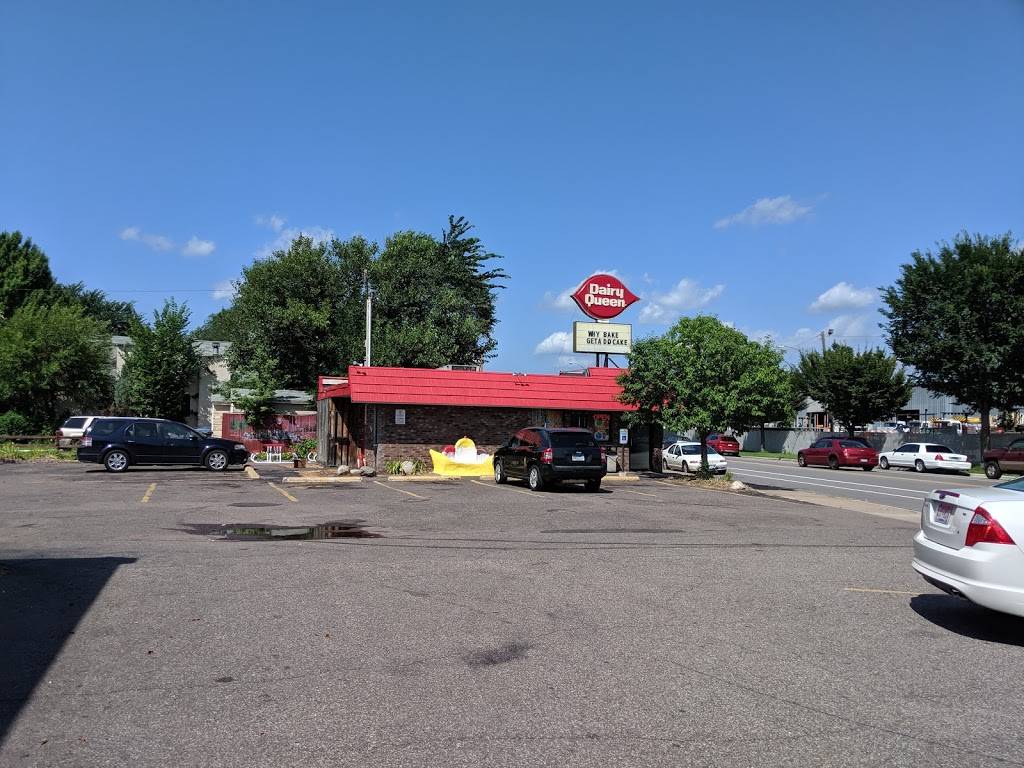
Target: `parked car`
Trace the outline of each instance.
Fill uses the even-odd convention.
[[[717,433],[713,433],[707,437],[707,445],[712,447],[720,454],[740,456],[740,445],[737,439],[733,436]]]
[[[912,566],[926,581],[944,591],[997,611],[1024,617],[1024,525],[1024,477],[995,486],[933,491],[923,505],[920,530],[915,536]]]
[[[1020,473],[1024,472],[1024,439],[1016,439],[1005,448],[989,449],[983,453],[983,462],[986,476],[991,479],[999,479],[1004,472],[1015,472]]]
[[[596,491],[600,489],[602,479],[607,472],[604,452],[588,430],[573,428],[550,428],[532,427],[520,430],[495,452],[493,462],[496,483],[502,484],[511,479],[525,480],[530,490],[539,491],[548,485],[564,481],[583,481],[588,491]]]
[[[894,467],[911,468],[920,473],[927,471],[949,471],[970,472],[971,463],[966,455],[956,453],[947,446],[941,444],[923,443],[907,443],[891,451],[879,454],[878,463],[881,469],[886,470]]]
[[[871,471],[878,463],[878,452],[861,440],[849,438],[823,438],[818,440],[809,447],[798,451],[797,462],[799,466],[822,465],[828,466],[832,469],[838,469],[842,467],[859,467],[866,471]]]
[[[92,422],[81,439],[77,453],[78,461],[103,464],[109,472],[125,472],[132,465],[202,465],[213,471],[222,471],[232,464],[244,464],[248,456],[245,446],[232,440],[207,437],[180,423],[161,419],[97,417]]]
[[[72,416],[67,419],[56,432],[54,436],[58,438],[58,445],[65,447],[69,446],[73,440],[80,439],[96,417],[94,416]]]
[[[665,468],[689,473],[697,471],[700,467],[701,461],[700,442],[677,441],[663,451],[662,458]],[[707,448],[707,457],[709,468],[712,472],[723,474],[727,471],[727,460],[709,444]]]

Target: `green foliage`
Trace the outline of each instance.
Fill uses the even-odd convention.
[[[32,425],[29,419],[17,412],[10,410],[0,415],[0,435],[26,435],[32,433]]]
[[[199,339],[221,341],[236,342],[242,337],[242,320],[240,310],[234,306],[229,306],[210,315],[205,322],[194,331],[195,338]]]
[[[28,419],[33,431],[53,429],[69,413],[86,413],[104,408],[109,405],[112,389],[109,335],[104,324],[85,316],[81,305],[47,305],[30,302],[15,311],[9,320],[0,324],[0,411],[14,410]]]
[[[90,317],[106,324],[111,334],[122,335],[129,335],[133,327],[142,320],[131,301],[109,300],[103,291],[97,289],[87,290],[82,282],[71,284],[58,284],[52,292],[54,300],[69,303],[76,303],[82,306],[85,316]]]
[[[0,443],[0,463],[32,462],[47,461],[77,461],[76,452],[72,450],[61,450],[51,443],[39,443],[17,444],[12,442]]]
[[[211,389],[219,394],[244,412],[246,423],[256,429],[264,427],[274,414],[273,402],[276,386],[266,373],[252,369],[233,374],[228,381]]]
[[[821,403],[833,417],[844,425],[852,437],[855,427],[890,417],[906,405],[912,395],[912,386],[902,370],[897,370],[897,360],[879,349],[856,352],[848,345],[836,344],[822,353],[816,352],[802,353],[796,376],[796,385],[800,393]]]
[[[898,358],[913,370],[914,381],[934,392],[951,396],[980,412],[982,421],[982,449],[988,446],[990,411],[993,407],[1011,408],[1024,402],[1024,285],[1024,249],[1015,246],[1011,233],[994,237],[961,233],[950,243],[940,243],[937,253],[914,251],[910,263],[903,265],[897,282],[883,291],[888,342]]]
[[[639,407],[631,421],[654,421],[677,433],[695,430],[701,443],[702,473],[708,473],[706,439],[709,434],[730,429],[741,432],[767,421],[780,420],[791,412],[794,399],[790,376],[782,367],[782,355],[769,344],[756,342],[710,315],[682,318],[663,336],[644,339],[635,344],[629,368],[618,380],[623,389],[622,401]]]
[[[134,344],[126,360],[118,390],[119,405],[139,415],[182,420],[189,415],[189,390],[203,368],[203,363],[194,345],[194,338],[187,330],[190,315],[187,305],[179,305],[173,299],[165,302],[164,307],[155,312],[152,325],[137,323],[132,333]]]
[[[318,441],[314,438],[307,438],[300,441],[293,446],[296,455],[303,459],[307,458],[310,454],[318,451]]]
[[[23,239],[19,231],[12,232],[0,232],[0,322],[12,318],[17,309],[28,303],[48,298],[50,292],[56,285],[45,253],[34,244],[30,238]]]
[[[412,459],[393,459],[385,462],[385,472],[389,475],[402,475],[402,470],[401,465],[406,461],[411,461],[413,465],[413,470],[412,474],[416,475],[425,473],[427,470],[427,465],[421,459],[416,458]]]

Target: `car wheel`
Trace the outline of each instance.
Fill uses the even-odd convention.
[[[828,464],[830,469],[835,470],[839,469],[839,463],[837,457],[833,455],[829,457]]]
[[[688,463],[686,462],[682,462],[681,467],[681,471],[684,473],[689,474],[690,472],[690,468]]]
[[[924,462],[920,459],[915,461],[914,468],[916,472],[921,473],[925,473],[926,469]]]
[[[991,461],[985,463],[985,473],[986,477],[993,480],[998,479],[1003,475],[998,461]]]
[[[222,471],[227,468],[229,461],[227,453],[219,449],[215,449],[206,454],[204,463],[207,468],[212,471]]]
[[[599,491],[601,486],[601,479],[597,479],[593,480],[586,480],[585,487],[587,491],[594,492]]]
[[[124,451],[118,450],[112,450],[105,455],[104,460],[104,465],[107,471],[115,473],[120,473],[126,471],[130,462],[128,455]]]
[[[805,457],[802,453],[799,453],[797,457],[797,462],[799,467],[806,467],[807,465]]]
[[[495,482],[498,484],[503,484],[507,483],[507,477],[504,471],[503,462],[500,460],[494,463],[494,472]]]
[[[890,467],[887,457],[881,457],[879,460],[879,464],[880,468],[887,471]]]
[[[538,491],[543,490],[544,482],[537,464],[530,467],[528,475],[528,486],[531,491]]]

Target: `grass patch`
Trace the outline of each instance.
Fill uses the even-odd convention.
[[[795,460],[797,454],[788,452],[756,451],[742,451],[740,458],[753,457],[759,457],[780,459]]]
[[[64,462],[75,461],[77,457],[75,449],[65,450],[59,449],[51,443],[33,443],[19,444],[11,442],[0,443],[0,463],[40,462],[53,461],[60,461]]]

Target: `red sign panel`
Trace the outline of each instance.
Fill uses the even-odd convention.
[[[614,318],[639,299],[616,276],[600,273],[587,278],[574,293],[572,297],[582,311],[589,316],[598,320],[604,320]]]

